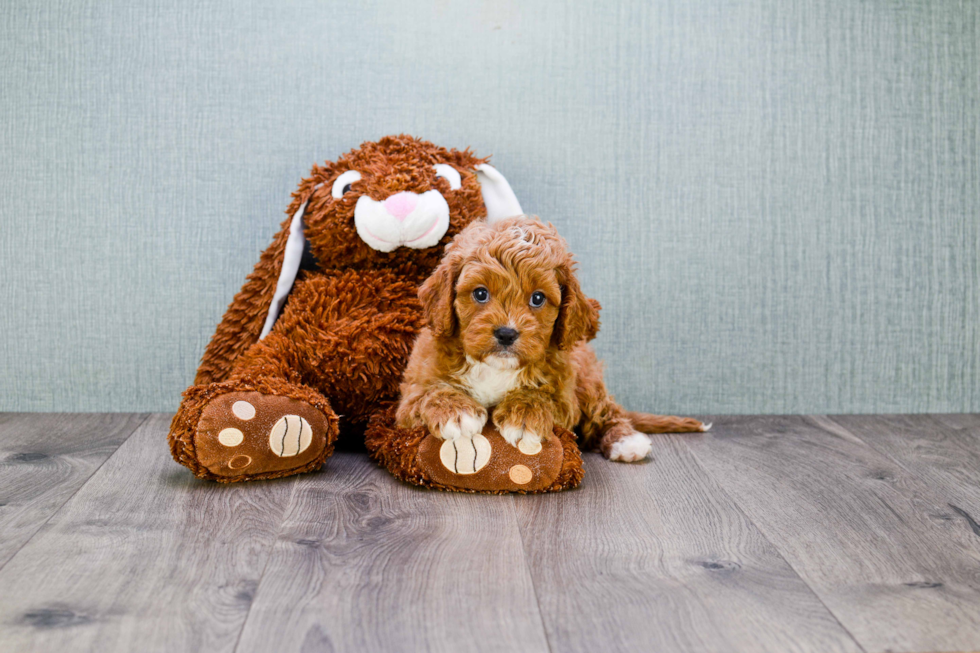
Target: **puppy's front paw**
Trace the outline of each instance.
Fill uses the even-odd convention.
[[[634,432],[616,441],[611,447],[609,453],[609,459],[613,461],[628,462],[633,462],[641,460],[647,457],[652,448],[650,440],[645,434],[638,432]]]
[[[524,436],[525,430],[519,426],[508,426],[506,425],[499,428],[502,437],[511,445],[516,447],[518,443]]]
[[[500,429],[501,436],[511,445],[517,448],[523,453],[527,455],[534,455],[538,453],[542,450],[542,435],[523,427],[505,426]]]
[[[460,411],[444,420],[441,424],[436,427],[433,431],[436,436],[446,440],[455,440],[459,438],[471,438],[475,435],[481,433],[486,422],[487,417],[486,413],[476,414],[464,411]]]
[[[494,423],[505,441],[527,455],[534,455],[542,450],[542,441],[547,440],[553,429],[554,419],[549,404],[533,398],[507,398],[494,409],[493,416]]]

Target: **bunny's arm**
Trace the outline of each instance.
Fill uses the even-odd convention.
[[[213,336],[203,356],[195,378],[196,385],[222,381],[227,378],[236,359],[258,340],[275,291],[278,277],[282,266],[286,245],[289,235],[290,219],[286,218],[269,247],[263,253],[241,289],[235,296]]]

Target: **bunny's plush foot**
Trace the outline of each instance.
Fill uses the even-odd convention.
[[[171,446],[175,459],[191,469],[199,477],[226,482],[282,477],[319,468],[330,453],[337,434],[337,418],[326,404],[318,407],[300,399],[249,389],[219,393],[209,397],[186,397],[184,409],[187,403],[199,403],[201,408],[195,424],[187,424],[188,420],[181,420],[188,428],[181,429],[180,413],[175,417],[171,432]]]

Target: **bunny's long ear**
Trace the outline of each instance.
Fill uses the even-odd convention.
[[[477,175],[485,205],[487,209],[487,222],[492,223],[498,220],[524,214],[521,206],[511,187],[504,176],[489,164],[476,165]]]
[[[274,293],[259,338],[263,339],[271,330],[293,285],[301,264],[305,243],[303,220],[307,204],[305,201],[295,213],[291,221],[289,235],[284,250],[281,268]]]
[[[303,226],[302,222],[307,203],[305,201],[289,220],[284,221],[269,247],[265,250],[240,291],[236,295],[217,328],[203,356],[194,383],[198,385],[221,381],[227,378],[235,361],[247,348],[266,335],[273,325],[294,281],[299,268],[304,246]]]

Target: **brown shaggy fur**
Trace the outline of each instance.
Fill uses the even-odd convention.
[[[173,457],[199,476],[225,482],[282,476],[319,467],[331,450],[338,433],[338,414],[346,424],[365,425],[371,415],[396,401],[399,382],[414,340],[424,323],[416,290],[437,265],[445,245],[468,224],[487,215],[474,167],[487,161],[467,151],[448,149],[407,136],[396,136],[364,144],[333,162],[314,166],[310,176],[301,182],[286,213],[291,216],[308,199],[303,226],[320,269],[299,273],[285,307],[269,336],[257,341],[280,274],[290,221],[288,217],[226,312],[203,357],[193,387],[187,390],[172,423],[169,438]],[[193,438],[204,407],[219,393],[250,390],[303,400],[323,412],[329,422],[326,452],[305,468],[267,474],[217,477],[196,462]],[[358,198],[364,194],[380,202],[401,190],[422,193],[435,188],[442,193],[450,209],[450,227],[438,245],[425,249],[398,248],[389,253],[373,250],[357,235],[353,213]],[[340,200],[331,196],[332,182],[345,171],[355,169],[363,175]],[[462,187],[451,191],[448,180],[436,176],[433,164],[450,163],[462,176]]]
[[[608,458],[615,442],[635,432],[702,431],[705,426],[697,420],[626,412],[609,394],[603,382],[602,368],[588,341],[594,338],[599,326],[598,304],[584,295],[575,276],[574,263],[565,243],[554,228],[534,218],[514,217],[493,224],[473,223],[454,239],[441,263],[419,292],[427,322],[414,347],[401,387],[402,397],[396,414],[399,428],[425,427],[439,437],[457,437],[466,424],[486,422],[488,408],[493,406],[492,421],[508,441],[516,445],[521,438],[548,438],[555,426],[580,432],[584,447],[600,449]],[[495,376],[508,369],[517,378],[500,397],[475,396],[472,373],[477,369]],[[513,344],[502,344],[494,334],[503,326],[520,332]],[[534,307],[530,299],[536,291],[544,294],[543,306]],[[486,291],[490,298],[483,304],[473,294]]]

